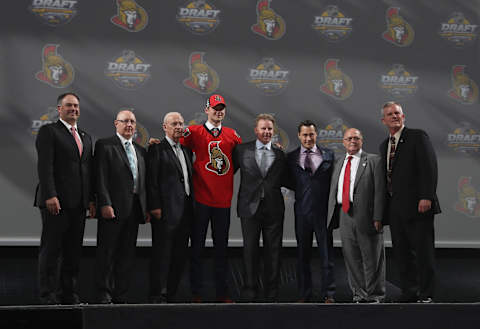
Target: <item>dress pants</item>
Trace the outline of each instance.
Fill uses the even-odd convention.
[[[276,301],[278,297],[278,291],[280,267],[280,255],[282,246],[283,226],[283,217],[272,217],[269,213],[263,201],[261,201],[254,216],[250,218],[241,218],[241,223],[243,238],[243,255],[245,270],[245,280],[242,292],[242,301],[253,301],[257,300],[259,272],[259,255],[260,257],[259,244],[260,234],[262,234],[263,243],[264,273],[264,296],[267,301]]]
[[[191,227],[193,212],[193,204],[192,197],[185,197],[183,214],[179,221],[174,223],[170,222],[168,218],[151,218],[152,240],[152,253],[150,279],[150,300],[153,302],[170,302],[176,293],[179,283],[182,277],[186,261],[188,257],[188,244]]]
[[[355,220],[355,210],[352,205],[347,215],[341,210],[341,206],[337,206],[337,211],[339,215],[340,226],[340,232],[342,244],[342,249],[349,283],[352,293],[354,302],[359,302],[363,301],[370,302],[383,302],[385,299],[385,253],[383,237],[383,233],[365,233],[360,230]]]
[[[333,244],[333,239],[332,230],[326,228],[326,218],[322,218],[314,213],[303,216],[295,215],[295,231],[297,242],[298,264],[297,270],[299,294],[300,298],[306,301],[310,301],[313,296],[311,268],[313,234],[315,234],[318,247],[317,248],[320,257],[321,279],[320,295],[322,299],[334,296],[336,288],[334,279]]]
[[[63,302],[77,298],[77,284],[85,224],[86,210],[81,207],[73,209],[61,209],[59,215],[53,215],[46,209],[41,209],[42,225],[42,231],[39,252],[38,266],[39,288],[39,295],[42,302],[58,298]],[[60,263],[60,275],[59,272],[59,261]]]
[[[415,299],[425,299],[434,296],[435,274],[435,266],[434,225],[434,216],[431,210],[423,214],[418,214],[411,218],[405,218],[405,215],[394,211],[394,207],[389,206],[389,210],[390,228],[391,232],[393,249],[400,277],[400,283],[403,297],[413,301]]]
[[[132,271],[134,263],[137,238],[139,223],[142,219],[142,212],[140,202],[137,196],[135,196],[132,208],[131,214],[124,218],[102,219],[98,219],[96,264],[95,269],[96,294],[98,300],[112,298],[114,303],[125,303],[127,296]]]
[[[194,219],[192,224],[191,243],[191,272],[190,277],[192,294],[199,297],[202,293],[204,283],[203,268],[203,254],[205,247],[206,236],[209,222],[211,226],[215,258],[215,277],[216,295],[217,299],[223,299],[228,297],[228,287],[227,283],[228,267],[228,261],[227,254],[230,220],[230,208],[220,208],[210,207],[195,201],[194,212]]]

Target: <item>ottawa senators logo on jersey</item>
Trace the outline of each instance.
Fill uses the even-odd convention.
[[[62,56],[58,54],[57,50],[60,45],[48,44],[44,46],[42,53],[42,71],[37,72],[35,76],[38,80],[56,88],[64,88],[68,86],[73,82],[74,78],[74,70],[71,64],[64,60]]]
[[[480,192],[471,183],[473,177],[460,177],[457,188],[458,190],[458,200],[455,205],[455,210],[469,217],[476,218],[480,218]]]
[[[460,48],[467,44],[471,44],[476,38],[478,34],[474,31],[477,29],[478,25],[472,23],[467,19],[463,13],[459,12],[453,12],[446,22],[441,23],[441,27],[439,33],[440,36],[446,40],[454,44],[455,46]]]
[[[353,89],[353,84],[351,78],[340,70],[338,66],[339,59],[329,59],[325,62],[324,67],[325,83],[321,85],[320,90],[327,95],[332,97],[338,100],[344,100],[351,96]]]
[[[130,32],[138,32],[144,29],[148,22],[148,15],[144,8],[139,5],[133,0],[116,0],[117,6],[117,15],[112,17],[111,20],[112,23]]]
[[[44,23],[50,26],[54,27],[69,23],[77,13],[77,8],[76,8],[78,1],[72,0],[33,0],[31,5],[28,9]]]
[[[471,79],[465,72],[465,65],[454,65],[452,68],[451,81],[452,79],[452,89],[449,90],[448,95],[451,98],[463,104],[468,105],[474,104],[478,100],[479,90],[476,82]]]
[[[223,152],[220,147],[221,141],[212,141],[208,144],[209,162],[205,166],[206,169],[220,176],[225,175],[229,171],[230,167],[230,163],[227,156]]]
[[[387,9],[386,15],[387,29],[382,35],[383,39],[395,45],[400,47],[404,47],[409,46],[413,42],[414,38],[414,31],[411,25],[402,17],[398,14],[400,9],[401,8],[395,7],[391,7]]]
[[[286,29],[286,24],[283,18],[270,8],[270,4],[271,0],[259,0],[257,3],[257,23],[252,26],[251,30],[255,33],[262,36],[267,39],[272,40],[278,40],[284,36]]]
[[[190,76],[183,81],[184,86],[193,90],[201,94],[209,94],[213,92],[218,88],[219,84],[219,78],[217,72],[212,68],[204,61],[204,57],[205,53],[201,52],[195,52],[190,55],[189,64]]]

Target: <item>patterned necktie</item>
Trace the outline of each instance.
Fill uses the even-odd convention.
[[[311,156],[312,150],[306,150],[305,153],[304,167],[305,171],[307,171],[310,175],[313,174],[313,162]]]
[[[267,174],[268,169],[267,166],[268,166],[267,161],[267,150],[265,146],[260,147],[261,153],[260,168],[262,176],[265,177]]]
[[[83,148],[82,144],[76,132],[76,130],[74,126],[71,127],[71,132],[74,138],[77,145],[80,157],[82,156]]]
[[[215,128],[211,129],[211,131],[214,137],[218,137],[218,136],[220,132],[219,128]]]
[[[342,195],[342,210],[347,214],[350,207],[350,190],[351,168],[351,164],[352,156],[348,156],[344,174],[343,186]]]
[[[134,157],[131,143],[127,141],[126,143],[125,141],[125,148],[127,156],[129,163],[130,168],[133,176],[134,182],[134,190],[136,190],[137,178],[137,170]]]
[[[390,194],[392,194],[392,171],[396,148],[396,140],[394,136],[390,136],[390,143],[391,145],[390,150],[388,167],[387,172],[387,189]]]

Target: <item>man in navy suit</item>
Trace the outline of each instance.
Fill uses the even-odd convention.
[[[39,296],[42,304],[76,304],[80,303],[77,291],[77,283],[86,216],[86,210],[89,209],[91,218],[95,216],[95,208],[91,186],[92,172],[92,142],[90,136],[85,132],[77,128],[77,122],[80,115],[80,101],[78,96],[70,92],[60,95],[57,99],[57,109],[60,117],[57,122],[45,125],[39,130],[36,141],[36,146],[38,157],[38,169],[39,183],[37,187],[34,205],[40,208],[42,219],[42,231],[40,244],[38,266],[39,274]],[[60,259],[60,276],[58,276],[58,265]]]
[[[126,303],[132,267],[134,264],[134,260],[139,224],[149,220],[147,209],[145,176],[146,178],[146,150],[133,141],[136,128],[136,117],[131,111],[125,110],[119,112],[114,123],[116,130],[116,134],[110,137],[98,140],[95,145],[96,191],[99,211],[97,237],[97,250],[95,271],[96,293],[96,302],[104,304],[115,303]]]
[[[405,118],[402,108],[397,102],[386,102],[382,108],[382,122],[388,129],[389,135],[380,146],[380,153],[382,157],[384,167],[387,171],[387,219],[390,225],[393,249],[395,255],[400,276],[402,295],[398,301],[403,302],[424,302],[428,303],[433,301],[435,275],[434,256],[434,215],[441,212],[436,192],[438,176],[437,160],[434,149],[429,137],[423,130],[407,128],[404,124]]]
[[[308,302],[312,300],[312,283],[310,263],[311,259],[313,235],[315,233],[321,265],[322,282],[320,292],[322,301],[326,303],[334,303],[335,286],[333,270],[333,245],[332,230],[327,227],[327,217],[329,193],[334,160],[334,154],[332,150],[316,145],[317,131],[315,123],[309,120],[300,123],[298,127],[298,137],[302,145],[287,155],[289,169],[293,180],[292,185],[295,191],[295,232],[297,241],[298,261],[298,267],[297,271],[299,294],[299,302]]]

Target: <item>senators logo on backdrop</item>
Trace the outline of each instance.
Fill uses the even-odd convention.
[[[465,16],[462,12],[454,12],[449,17],[446,22],[442,22],[439,31],[439,35],[444,39],[450,42],[455,46],[461,48],[466,45],[474,42],[477,36],[476,32],[478,25],[471,23]]]
[[[324,64],[324,70],[325,82],[320,86],[320,90],[325,94],[334,98],[338,100],[344,100],[351,96],[353,89],[353,83],[350,77],[343,72],[338,66],[339,59],[327,59]]]
[[[32,136],[36,136],[37,135],[40,128],[44,125],[55,122],[58,120],[59,116],[58,111],[56,107],[48,107],[47,112],[41,115],[39,119],[36,119],[32,120],[31,132]]]
[[[322,130],[319,126],[318,132],[318,136],[317,140],[318,144],[331,149],[337,153],[346,153],[343,144],[343,137],[345,132],[349,127],[344,123],[343,119],[339,118],[333,118],[330,123],[328,123]]]
[[[353,18],[349,17],[335,5],[329,5],[323,11],[320,16],[315,16],[313,25],[312,23],[312,28],[328,41],[336,42],[342,40],[346,38],[351,34],[352,30],[352,24]]]
[[[472,177],[467,177],[463,176],[459,178],[457,187],[458,195],[458,199],[454,207],[456,211],[465,215],[472,218],[480,218],[480,190],[472,184]]]
[[[462,104],[469,105],[476,103],[479,95],[479,91],[477,83],[470,78],[465,72],[466,65],[453,65],[451,74],[452,88],[448,92],[448,96],[458,102]]]
[[[470,155],[478,155],[480,148],[480,133],[478,129],[474,129],[469,122],[462,122],[461,127],[455,128],[452,132],[448,134],[448,139],[447,143],[448,147],[458,152]]]
[[[403,17],[399,15],[400,8],[396,7],[391,7],[387,9],[386,14],[387,29],[382,35],[383,39],[395,45],[400,47],[404,47],[408,46],[413,42],[415,34],[412,27]]]
[[[254,67],[249,69],[249,75],[247,79],[250,84],[253,85],[265,95],[277,95],[284,91],[288,84],[290,71],[283,67],[280,63],[276,62],[273,58],[263,58],[261,62]]]
[[[118,87],[126,89],[136,89],[142,86],[151,76],[150,72],[151,64],[146,63],[145,61],[132,50],[124,50],[120,55],[116,56],[109,62],[107,62],[107,67],[105,70],[105,75],[111,79]]]
[[[267,39],[272,40],[278,40],[283,37],[286,31],[286,24],[284,19],[273,10],[270,6],[271,0],[259,0],[257,3],[257,23],[252,25],[251,30],[255,33]]]
[[[58,48],[61,46],[57,44],[48,44],[44,46],[42,53],[42,70],[36,73],[35,77],[40,81],[45,83],[53,87],[58,88],[64,88],[69,86],[73,82],[74,78],[74,69],[72,65],[63,59],[63,58],[58,52]]]
[[[191,33],[200,35],[204,35],[214,31],[220,22],[219,18],[221,11],[215,8],[215,7],[212,3],[205,0],[192,0],[194,1],[189,1],[182,7],[178,7],[176,19],[180,23]]]
[[[220,176],[224,175],[229,172],[230,167],[230,163],[228,158],[225,154],[220,147],[221,141],[211,141],[208,145],[208,151],[210,160],[205,166],[206,169]]]
[[[201,94],[209,94],[215,91],[219,86],[220,81],[217,72],[206,63],[204,59],[205,52],[194,52],[190,54],[189,62],[189,66],[190,76],[183,81],[184,86],[193,90]]]
[[[379,86],[382,90],[386,92],[392,96],[400,98],[408,96],[415,94],[418,88],[418,83],[419,77],[406,70],[405,66],[402,64],[394,64],[390,70],[385,74],[381,76]]]
[[[117,14],[111,18],[111,22],[121,28],[130,32],[138,32],[142,30],[147,26],[148,22],[148,15],[145,9],[139,5],[136,1],[132,0],[116,0],[117,10]]]
[[[33,0],[31,4],[28,9],[45,24],[55,27],[69,23],[77,13],[77,7],[78,1],[70,0]]]

